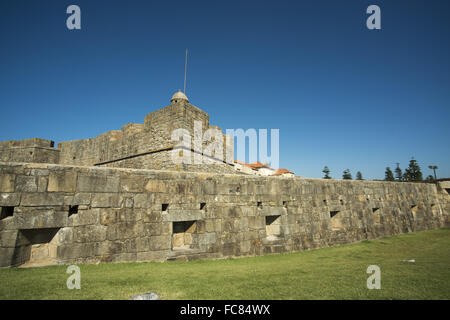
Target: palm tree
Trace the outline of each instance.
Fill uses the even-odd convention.
[[[438,169],[438,166],[434,165],[429,165],[428,168],[433,170],[434,174],[434,178],[436,181],[436,169]]]

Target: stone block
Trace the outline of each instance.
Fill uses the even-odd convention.
[[[89,193],[76,193],[73,198],[73,202],[72,205],[89,205],[91,202],[91,194]]]
[[[212,244],[216,243],[216,233],[203,233],[205,234],[200,234],[198,237],[200,246],[201,245],[205,245]]]
[[[122,177],[120,181],[120,191],[123,192],[137,192],[135,193],[144,192],[144,188],[148,179],[147,177],[143,176],[136,176],[134,177]]]
[[[170,249],[171,247],[171,235],[161,235],[159,236],[155,236],[149,237],[149,246],[150,250],[159,250]]]
[[[119,206],[119,195],[115,193],[96,193],[98,194],[93,194],[92,198],[91,205],[94,208],[118,208]]]
[[[133,199],[135,208],[152,208],[153,203],[154,203],[152,194],[144,193],[143,194],[139,194],[135,195]]]
[[[18,235],[18,230],[5,230],[0,232],[0,247],[14,247],[17,245]]]
[[[68,218],[68,222],[70,226],[76,226],[89,225],[98,224],[100,220],[100,210],[102,209],[97,208],[93,208],[89,210],[81,210],[80,207],[78,213],[74,214],[73,214],[69,217]]]
[[[137,252],[136,257],[138,262],[139,261],[165,261],[167,258],[168,252],[167,250],[163,250],[161,251],[153,251],[141,252]]]
[[[119,177],[109,176],[103,176],[87,175],[79,174],[77,182],[77,192],[103,192],[108,193],[115,192],[119,192],[119,185],[120,181]]]
[[[158,223],[145,223],[144,226],[143,231],[144,229],[144,235],[149,236],[163,235],[167,235],[171,233],[171,224],[167,222],[162,222]]]
[[[16,193],[0,193],[0,206],[18,206],[20,202],[20,194]]]
[[[48,182],[48,177],[44,176],[38,176],[38,187],[37,191],[40,192],[45,192],[47,190]]]
[[[133,208],[134,206],[134,202],[133,197],[129,196],[120,196],[119,203],[119,207],[122,208]]]
[[[168,191],[168,187],[166,182],[165,181],[157,180],[151,180],[153,179],[149,180],[145,186],[145,190],[148,192],[157,193],[164,193]]]
[[[63,170],[59,170],[57,171],[51,171],[49,175],[48,181],[48,185],[47,190],[50,192],[75,192],[76,190],[77,176],[76,172],[74,172]]]
[[[63,194],[55,193],[25,193],[22,195],[21,206],[60,206],[64,205],[64,196]]]
[[[15,191],[18,192],[36,192],[37,190],[37,184],[36,177],[32,176],[17,175],[15,185]]]
[[[163,215],[161,211],[156,211],[147,209],[135,209],[135,211],[138,210],[140,210],[140,213],[143,221],[146,222],[159,222],[163,221],[163,219],[164,213]]]
[[[162,215],[163,221],[187,221],[200,220],[204,218],[203,213],[199,210],[195,210],[169,209],[168,213]]]
[[[73,241],[76,242],[87,243],[92,242],[96,242],[105,241],[106,239],[106,230],[107,230],[106,226],[100,225],[86,225],[84,226],[79,226],[74,228],[73,231]]]
[[[258,214],[261,216],[284,215],[287,211],[286,208],[282,207],[268,206],[263,206],[263,207],[258,209]]]
[[[12,265],[13,265],[13,258],[15,250],[15,248],[0,248],[0,267],[8,267]]]
[[[0,192],[14,192],[15,180],[15,175],[13,174],[6,174],[2,173],[1,175],[0,173]]]
[[[53,210],[35,208],[37,209],[27,212],[19,213],[15,213],[16,223],[18,229],[29,229],[52,228],[58,228],[66,226],[68,222],[67,212],[56,212]]]
[[[73,228],[69,227],[62,227],[58,232],[56,236],[57,236],[57,243],[62,244],[68,244],[73,242]]]
[[[104,209],[100,209],[100,223],[104,225],[115,223],[119,221],[119,217],[118,219],[119,213],[119,209],[105,208]]]

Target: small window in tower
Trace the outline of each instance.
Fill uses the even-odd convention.
[[[163,203],[162,206],[162,211],[167,211],[169,204],[165,203]]]
[[[202,210],[206,209],[206,203],[200,203],[200,210]]]
[[[257,202],[257,206],[258,208],[262,208],[262,202]]]

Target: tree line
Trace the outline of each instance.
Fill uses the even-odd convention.
[[[389,166],[386,168],[384,181],[410,182],[424,181],[423,176],[419,165],[417,161],[412,157],[407,168],[403,172],[398,162],[393,173]],[[349,168],[343,171],[342,179],[347,180],[351,180],[353,179]],[[323,179],[333,179],[330,175],[331,171],[326,165],[322,171],[324,174]],[[430,182],[434,182],[437,176],[428,175],[425,181]],[[364,180],[361,172],[359,170],[356,175],[356,180]],[[428,166],[435,171],[439,167],[435,166]]]

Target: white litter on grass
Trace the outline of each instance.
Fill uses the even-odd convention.
[[[146,293],[141,295],[133,296],[132,295],[131,300],[160,300],[160,298],[156,293],[152,292],[150,293]]]
[[[406,259],[404,260],[402,261],[404,262],[415,263],[415,259]]]

